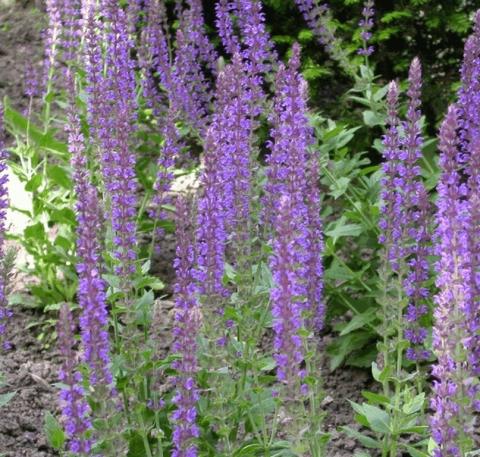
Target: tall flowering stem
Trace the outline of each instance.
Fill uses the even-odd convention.
[[[202,295],[210,298],[224,296],[226,292],[222,282],[223,278],[226,252],[227,233],[225,215],[223,203],[224,188],[221,174],[218,166],[220,150],[217,143],[217,130],[212,126],[206,132],[204,162],[204,168],[201,179],[203,193],[198,202],[198,209],[196,239],[197,259],[197,268],[195,273],[199,286],[199,290]]]
[[[303,316],[304,304],[300,297],[304,295],[303,287],[298,281],[298,266],[292,253],[297,249],[296,244],[298,235],[297,218],[295,203],[289,195],[283,195],[280,199],[275,234],[273,241],[273,254],[270,259],[270,266],[275,284],[271,292],[274,337],[274,355],[277,365],[277,378],[288,386],[288,393],[292,399],[296,397],[295,387],[299,378],[305,374],[299,368],[304,359],[302,338],[300,337],[299,332],[303,325]]]
[[[167,213],[163,208],[164,205],[171,203],[170,192],[174,177],[173,170],[175,164],[175,160],[179,157],[181,149],[181,142],[180,135],[175,124],[173,112],[169,111],[163,130],[164,142],[157,163],[158,169],[156,179],[154,186],[155,194],[153,200],[153,209],[150,216],[160,221],[164,220],[168,217]],[[157,233],[160,235],[164,233],[160,228]]]
[[[477,376],[480,374],[480,312],[478,305],[480,298],[480,277],[478,273],[480,262],[480,238],[479,234],[480,218],[480,118],[480,10],[475,14],[474,27],[474,32],[468,39],[465,45],[464,58],[461,74],[461,87],[459,91],[459,98],[458,105],[461,142],[461,161],[465,163],[465,174],[467,181],[470,206],[471,227],[469,231],[469,243],[471,254],[471,284],[472,302],[469,308],[468,320],[470,329],[470,336],[466,343],[469,353],[469,360],[473,374]]]
[[[433,349],[438,361],[431,370],[435,380],[433,384],[431,427],[432,435],[438,447],[434,452],[435,457],[457,457],[472,449],[472,436],[474,424],[471,405],[468,399],[468,390],[472,380],[469,372],[468,354],[464,345],[468,337],[468,317],[472,294],[470,286],[471,264],[468,240],[470,221],[466,187],[462,180],[459,162],[459,151],[460,143],[457,131],[459,127],[458,111],[455,106],[451,106],[440,130],[440,166],[442,171],[438,188],[437,215],[437,239],[436,252],[439,257],[437,268],[437,284],[439,291],[436,297],[435,320],[433,330]]]
[[[349,62],[342,43],[340,39],[336,36],[330,24],[330,11],[327,3],[321,3],[317,0],[295,0],[296,5],[302,14],[305,20],[319,42],[325,49],[329,56],[339,64],[347,73],[351,74],[353,70]]]
[[[175,320],[174,331],[175,341],[172,349],[181,357],[173,364],[178,373],[175,379],[176,391],[173,401],[177,407],[172,415],[175,424],[172,437],[174,448],[172,452],[172,457],[196,457],[198,453],[195,441],[199,436],[199,430],[196,419],[197,413],[196,405],[199,399],[199,393],[195,378],[198,369],[197,364],[197,339],[200,323],[200,313],[199,304],[195,296],[196,292],[195,282],[193,277],[194,253],[193,241],[189,225],[192,220],[188,204],[184,197],[179,197],[176,204],[177,215],[176,222],[176,233],[177,245],[174,265],[176,273],[175,292]]]
[[[253,97],[251,90],[251,80],[246,67],[239,54],[235,54],[231,63],[221,72],[217,81],[217,91],[216,110],[212,122],[212,127],[216,132],[216,140],[218,147],[225,152],[219,157],[220,179],[222,185],[223,201],[226,228],[233,237],[237,248],[248,240],[248,233],[252,187],[252,135],[254,126]]]
[[[430,354],[423,348],[427,333],[427,329],[420,325],[420,319],[428,313],[428,308],[426,301],[429,296],[429,292],[425,285],[429,277],[430,268],[428,261],[428,257],[431,253],[430,243],[431,237],[429,229],[430,217],[430,206],[427,192],[421,180],[421,171],[419,163],[422,157],[422,148],[423,142],[421,128],[421,88],[422,84],[421,65],[418,58],[414,58],[410,66],[409,77],[407,120],[404,125],[405,136],[402,141],[403,150],[400,156],[399,175],[404,180],[400,183],[404,196],[404,203],[403,216],[409,223],[402,237],[406,240],[403,254],[407,256],[407,265],[403,286],[409,301],[405,317],[407,321],[405,335],[412,345],[407,351],[407,357],[412,360],[426,360]]]
[[[77,213],[77,253],[79,260],[77,264],[77,270],[79,277],[79,288],[78,292],[79,302],[82,313],[80,320],[84,358],[90,369],[90,385],[108,387],[112,382],[112,375],[110,369],[110,348],[108,330],[108,315],[106,305],[106,286],[102,277],[102,246],[100,240],[103,228],[103,216],[96,188],[91,183],[83,137],[78,116],[71,111],[67,128],[69,149],[72,156],[71,160],[74,173],[75,192],[77,197],[76,209]]]
[[[374,25],[373,17],[374,17],[374,0],[366,0],[362,12],[362,18],[359,23],[361,31],[361,36],[363,43],[363,47],[358,50],[358,54],[368,57],[374,52],[374,47],[368,44],[372,37],[372,33],[371,31]]]
[[[92,427],[90,416],[90,410],[86,401],[84,389],[82,387],[82,377],[80,373],[77,369],[76,354],[74,350],[74,338],[75,326],[71,312],[65,303],[60,310],[57,332],[58,334],[58,343],[63,362],[59,375],[60,380],[64,386],[60,393],[60,401],[63,421],[64,419],[66,433],[69,440],[68,446],[68,450],[76,455],[83,455],[87,456],[91,455],[92,441],[87,435],[91,431]]]
[[[245,62],[245,68],[250,76],[250,90],[257,105],[258,115],[265,100],[265,96],[262,86],[266,77],[270,74],[272,69],[277,65],[278,57],[273,43],[265,25],[265,17],[261,2],[256,0],[236,0],[232,1],[220,0],[216,6],[217,19],[216,24],[225,49],[232,55],[239,54]],[[232,16],[237,17],[235,25]],[[237,28],[239,32],[239,37],[235,34]]]
[[[8,207],[8,190],[7,186],[8,182],[7,165],[8,154],[5,148],[4,141],[3,119],[4,119],[3,105],[0,104],[0,258],[4,261],[6,253],[5,243],[6,223],[6,211]],[[12,316],[12,312],[8,307],[6,278],[0,276],[0,343],[4,349],[8,349],[10,345],[5,339],[5,334],[8,321]]]
[[[324,310],[322,299],[322,285],[323,271],[321,258],[323,249],[322,228],[320,217],[320,199],[318,187],[318,167],[317,156],[309,151],[313,144],[313,132],[307,119],[306,84],[298,71],[300,62],[300,47],[294,44],[288,67],[280,65],[277,75],[274,109],[271,118],[273,126],[271,133],[272,140],[269,146],[271,153],[267,160],[266,208],[265,221],[271,225],[273,237],[273,252],[271,263],[275,284],[272,294],[272,311],[274,316],[275,344],[279,379],[291,383],[299,362],[303,357],[302,353],[303,343],[297,331],[308,323],[320,328],[323,324]],[[289,259],[284,258],[287,252]]]
[[[101,83],[105,100],[105,122],[100,135],[101,139],[104,183],[110,199],[110,206],[109,210],[113,235],[114,253],[116,263],[115,272],[126,281],[125,287],[128,287],[128,280],[135,270],[136,250],[136,208],[137,198],[136,194],[137,186],[135,175],[136,156],[131,149],[130,140],[135,128],[134,123],[136,119],[136,102],[134,64],[130,56],[133,44],[128,34],[127,15],[117,2],[112,0],[103,0],[103,11],[107,20],[106,39],[106,74]]]
[[[142,31],[140,43],[138,50],[139,63],[142,70],[142,78],[141,80],[145,101],[148,107],[153,109],[154,113],[158,118],[162,114],[165,95],[162,92],[162,88],[169,95],[172,90],[171,77],[172,72],[170,62],[169,49],[166,34],[166,15],[165,6],[163,2],[159,0],[148,0],[144,2],[145,16],[145,24]]]
[[[418,163],[422,156],[421,151],[422,146],[420,101],[421,87],[421,67],[418,59],[413,59],[410,69],[409,79],[407,120],[402,125],[398,117],[398,89],[395,83],[391,83],[387,96],[388,106],[387,132],[383,140],[385,161],[383,166],[384,176],[382,180],[382,215],[379,226],[382,232],[380,239],[385,248],[385,256],[389,264],[387,268],[400,282],[396,307],[400,312],[404,307],[404,297],[408,300],[404,321],[396,323],[403,328],[403,335],[410,343],[407,353],[408,358],[415,361],[425,360],[430,355],[423,346],[428,332],[420,323],[422,317],[428,313],[427,301],[429,293],[425,285],[429,277],[429,268],[428,257],[431,253],[430,242],[431,238],[429,230],[430,210],[428,194],[421,180],[421,171]]]

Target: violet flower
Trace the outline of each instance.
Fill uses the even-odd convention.
[[[428,313],[428,307],[426,303],[429,293],[425,285],[429,275],[428,257],[431,253],[430,243],[429,222],[430,211],[428,194],[421,180],[421,171],[418,161],[422,158],[421,115],[420,107],[421,81],[421,67],[418,59],[413,59],[409,74],[409,79],[407,120],[400,130],[400,121],[398,117],[398,89],[395,83],[391,83],[387,96],[388,110],[388,130],[383,140],[385,161],[383,165],[384,176],[381,181],[382,187],[381,195],[382,201],[381,211],[382,215],[379,225],[382,232],[379,241],[384,245],[387,259],[393,272],[400,277],[405,295],[409,300],[405,316],[405,337],[412,345],[407,351],[407,357],[412,360],[424,360],[430,355],[423,347],[428,332],[420,323],[421,318]]]
[[[374,51],[374,47],[369,45],[369,41],[371,40],[372,36],[371,30],[374,25],[373,16],[374,18],[374,0],[366,0],[363,7],[362,14],[363,18],[360,20],[359,25],[361,29],[361,37],[363,41],[363,47],[358,50],[358,54],[362,55],[366,57],[370,56]]]
[[[471,263],[468,240],[470,222],[468,202],[466,198],[468,191],[461,178],[461,165],[458,160],[460,143],[457,131],[459,127],[458,112],[456,106],[451,106],[440,130],[440,166],[442,171],[438,188],[437,215],[437,240],[436,252],[439,257],[437,265],[437,285],[439,291],[436,297],[435,320],[433,330],[433,349],[438,361],[433,367],[432,373],[435,378],[431,406],[433,412],[430,423],[433,438],[439,447],[434,452],[435,457],[456,457],[471,449],[464,449],[465,438],[473,433],[473,419],[472,410],[465,402],[472,379],[469,370],[464,342],[468,335],[468,320],[470,304],[473,298],[470,286]]]
[[[135,128],[134,123],[136,119],[136,101],[134,63],[130,56],[133,44],[128,35],[127,15],[115,0],[103,0],[103,13],[107,21],[106,38],[107,51],[105,60],[106,74],[101,83],[104,100],[104,116],[99,134],[102,148],[103,175],[106,189],[110,198],[110,215],[115,249],[114,256],[117,261],[116,273],[126,280],[135,271],[136,249],[136,227],[135,223],[137,198],[136,193],[137,185],[135,177],[135,168],[136,158],[130,146],[130,140]]]
[[[318,155],[316,152],[312,152],[308,162],[306,181],[306,193],[308,241],[306,272],[307,283],[306,292],[306,301],[311,305],[312,327],[318,331],[323,330],[325,317],[325,305],[323,297],[323,254],[324,250],[323,225],[320,215],[321,208],[319,184],[319,166]]]
[[[299,332],[303,325],[302,313],[304,309],[304,303],[300,297],[304,296],[304,287],[298,282],[298,265],[295,258],[292,254],[296,249],[298,233],[296,208],[294,200],[285,194],[280,197],[276,227],[273,243],[273,254],[270,258],[270,268],[272,272],[274,283],[271,293],[274,337],[274,355],[277,365],[277,378],[289,387],[289,391],[294,395],[294,388],[301,372],[300,365],[304,359],[302,338],[300,337]]]
[[[72,315],[66,303],[60,309],[59,319],[57,328],[59,349],[63,360],[62,367],[59,373],[59,378],[64,386],[60,393],[60,402],[65,431],[68,438],[68,450],[76,455],[83,455],[87,456],[91,455],[92,440],[87,436],[92,427],[90,417],[90,410],[85,398],[85,393],[82,387],[82,377],[80,373],[77,369],[76,354],[73,348],[74,344],[74,335],[75,327]]]
[[[217,98],[211,127],[216,133],[216,143],[223,152],[218,163],[223,196],[222,201],[224,209],[226,229],[236,238],[237,245],[245,242],[248,237],[248,228],[250,217],[250,212],[252,177],[252,163],[251,152],[252,134],[254,126],[253,115],[253,96],[251,90],[251,80],[248,71],[239,54],[235,54],[232,61],[220,74],[217,81]]]
[[[141,36],[140,45],[138,50],[139,64],[142,70],[142,77],[141,81],[143,90],[143,94],[148,107],[153,109],[154,113],[158,118],[164,110],[165,97],[162,93],[162,89],[168,93],[172,92],[170,59],[165,30],[166,22],[166,13],[164,3],[159,0],[148,0],[144,2],[144,7],[146,16],[144,25]]]
[[[78,116],[71,111],[67,128],[68,136],[69,152],[73,155],[71,160],[74,173],[74,186],[77,199],[76,207],[77,213],[77,248],[78,262],[76,268],[79,276],[78,299],[82,313],[80,319],[84,358],[90,369],[90,382],[92,386],[98,385],[108,387],[112,382],[112,375],[110,369],[110,348],[108,332],[108,316],[106,304],[106,286],[102,276],[102,248],[100,238],[103,231],[103,217],[96,188],[92,185],[87,160],[83,136],[80,129],[80,122]]]
[[[236,34],[234,24],[231,16],[238,13],[235,0],[218,0],[215,6],[216,16],[216,26],[220,38],[225,49],[230,55],[239,54],[241,51],[239,38]]]
[[[218,132],[214,123],[207,131],[205,140],[204,169],[201,178],[203,192],[199,199],[198,206],[196,239],[197,261],[197,268],[195,272],[195,278],[198,282],[199,292],[206,297],[212,298],[225,295],[226,291],[223,285],[223,279],[227,236],[224,206],[223,202],[224,192],[224,185],[221,172],[218,166],[221,159],[221,149],[218,144],[217,139]]]
[[[181,145],[180,136],[175,125],[173,114],[169,111],[163,130],[164,142],[161,149],[157,164],[158,170],[154,186],[155,194],[153,200],[153,209],[149,215],[158,220],[163,220],[168,217],[167,212],[161,207],[172,202],[169,195],[174,177],[173,173],[173,169],[175,165],[175,161],[179,156],[181,149]],[[163,233],[160,229],[159,234]]]
[[[429,231],[430,208],[428,194],[421,180],[421,170],[418,163],[422,156],[422,145],[420,100],[422,80],[420,59],[416,58],[412,61],[409,73],[408,106],[404,128],[405,136],[402,140],[402,150],[400,157],[398,172],[401,179],[398,183],[404,196],[403,220],[409,221],[406,232],[403,236],[405,245],[403,255],[408,256],[408,265],[406,277],[403,284],[405,292],[409,300],[406,316],[407,323],[405,335],[412,345],[407,351],[407,357],[412,360],[425,360],[430,355],[423,347],[427,334],[427,330],[419,324],[419,320],[429,312],[426,300],[430,294],[425,285],[430,273],[428,257],[431,253],[430,243],[431,239]]]
[[[8,206],[8,183],[7,164],[8,154],[5,148],[4,141],[4,133],[3,126],[4,118],[3,105],[0,103],[0,258],[4,260],[5,256],[6,212]],[[4,339],[8,322],[12,316],[12,311],[8,308],[7,289],[6,278],[0,277],[0,342],[5,350],[10,348],[10,343]]]
[[[175,341],[173,347],[174,352],[178,353],[180,358],[174,362],[173,367],[178,371],[175,379],[176,391],[173,401],[176,407],[172,415],[175,424],[172,436],[174,448],[172,452],[172,457],[194,457],[198,455],[195,441],[199,436],[200,432],[196,420],[197,415],[196,404],[199,399],[199,393],[195,379],[197,371],[197,339],[200,323],[200,312],[199,305],[195,296],[196,290],[193,274],[194,257],[193,240],[190,235],[189,228],[191,217],[187,201],[182,197],[178,197],[177,202],[176,233],[177,245],[174,265],[176,273],[175,294],[175,320],[174,331]]]

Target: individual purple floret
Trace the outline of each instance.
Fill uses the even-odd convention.
[[[359,25],[361,29],[361,37],[363,41],[363,47],[358,50],[358,54],[368,57],[374,52],[374,47],[368,44],[371,39],[372,35],[371,30],[374,25],[373,16],[374,18],[374,0],[366,0],[363,7],[362,14],[363,18],[360,20]]]
[[[468,308],[472,298],[470,286],[470,256],[468,245],[468,232],[470,223],[468,202],[465,198],[468,192],[466,186],[462,181],[458,159],[459,149],[459,139],[457,130],[459,126],[457,107],[451,106],[440,130],[440,159],[441,177],[438,185],[437,218],[437,238],[436,253],[439,257],[437,268],[438,275],[436,283],[439,291],[436,297],[435,320],[433,330],[433,349],[438,361],[433,367],[432,373],[435,378],[431,406],[433,412],[430,423],[433,438],[439,447],[434,452],[435,457],[457,457],[472,449],[461,449],[461,443],[473,430],[473,418],[471,409],[465,404],[466,390],[472,379],[468,371],[467,356],[463,342],[468,335]]]
[[[3,124],[4,118],[3,105],[0,103],[0,259],[5,259],[5,244],[6,222],[6,211],[8,207],[8,190],[7,186],[8,182],[7,165],[8,154],[4,145],[4,135]],[[4,349],[8,349],[10,346],[9,342],[4,339],[8,321],[12,316],[12,311],[8,308],[7,291],[7,285],[5,282],[5,278],[0,277],[0,343]]]
[[[108,387],[112,382],[112,375],[110,371],[110,349],[108,331],[108,315],[106,305],[106,286],[102,277],[102,261],[101,256],[102,248],[100,240],[103,229],[103,217],[96,187],[91,184],[83,136],[80,129],[80,122],[78,116],[71,111],[67,128],[68,136],[69,151],[72,155],[71,161],[74,173],[74,187],[77,198],[76,208],[77,212],[77,253],[78,257],[77,272],[79,276],[78,299],[82,313],[80,319],[84,358],[90,369],[90,382],[92,386],[98,385]]]
[[[128,35],[128,25],[126,13],[115,0],[104,0],[102,11],[107,21],[106,36],[106,45],[107,49],[105,61],[106,74],[101,83],[104,101],[103,124],[99,122],[102,151],[102,168],[105,185],[110,199],[110,215],[115,249],[114,256],[117,261],[115,272],[123,278],[128,278],[135,271],[136,249],[136,221],[137,185],[135,175],[136,157],[130,146],[130,140],[135,128],[134,123],[136,119],[136,101],[134,63],[131,57],[133,44]]]
[[[199,399],[199,393],[195,378],[198,369],[197,364],[197,339],[200,323],[200,312],[199,305],[195,296],[196,288],[193,276],[194,252],[190,226],[192,221],[191,215],[187,201],[182,197],[178,197],[176,205],[177,214],[176,221],[176,235],[177,245],[174,265],[176,273],[175,292],[175,323],[173,332],[175,339],[173,350],[181,357],[172,364],[177,371],[175,379],[176,391],[173,401],[176,407],[172,415],[175,424],[172,436],[173,446],[172,457],[197,457],[197,446],[195,442],[200,433],[196,420],[197,414],[196,405]]]
[[[304,303],[301,297],[304,296],[304,287],[298,282],[298,265],[292,253],[297,249],[298,228],[295,201],[285,193],[280,198],[273,243],[273,254],[270,258],[270,268],[272,272],[274,284],[270,294],[272,307],[274,338],[274,355],[277,365],[277,378],[288,386],[291,394],[293,394],[292,388],[295,386],[300,375],[300,364],[304,359],[302,338],[300,337],[299,332],[303,325],[302,313],[304,309]]]
[[[75,327],[72,315],[67,304],[65,304],[61,307],[57,329],[59,350],[62,356],[63,364],[58,376],[63,385],[60,395],[60,403],[65,431],[68,438],[68,450],[76,455],[81,455],[90,456],[92,441],[87,435],[92,428],[90,417],[90,410],[85,398],[85,394],[82,385],[82,376],[77,370],[76,354],[74,350],[74,335]]]

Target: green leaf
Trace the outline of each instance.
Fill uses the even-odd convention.
[[[38,222],[38,223],[29,226],[24,229],[24,237],[28,239],[29,241],[32,240],[36,241],[41,242],[45,240],[45,232],[44,227],[42,223]]]
[[[47,439],[49,443],[55,450],[59,451],[63,449],[66,439],[64,431],[55,418],[50,412],[46,412],[44,419],[44,431]]]
[[[130,437],[128,441],[128,450],[127,457],[145,457],[145,448],[142,437],[139,433],[135,432]]]
[[[419,450],[410,445],[406,444],[402,444],[409,453],[411,457],[429,457],[429,454]]]
[[[352,319],[343,329],[340,333],[340,337],[346,335],[358,329],[364,327],[368,323],[372,322],[376,317],[376,309],[371,308],[361,314],[355,315]]]
[[[68,190],[70,190],[73,186],[71,178],[69,172],[64,168],[57,165],[50,165],[47,169],[47,174],[48,178],[52,180],[56,184]]]
[[[390,431],[390,418],[387,412],[375,406],[365,403],[363,405],[363,411],[373,431],[380,433],[388,434]]]
[[[403,412],[407,415],[413,414],[421,410],[425,402],[425,393],[423,392],[416,396],[410,401],[406,403],[403,407]]]
[[[364,446],[368,448],[377,449],[381,449],[381,444],[376,440],[357,431],[347,426],[343,426],[345,427],[341,427],[341,430],[345,432],[348,436],[357,440]]]
[[[384,123],[384,118],[379,114],[369,110],[363,112],[363,118],[365,125],[370,126],[368,127],[373,127],[377,125],[383,125]]]
[[[39,174],[36,174],[27,182],[25,186],[25,190],[28,192],[33,192],[37,191],[40,186],[41,186],[43,178],[42,174],[38,173]]]
[[[1,394],[0,395],[0,407],[2,407],[8,404],[11,399],[15,396],[16,392],[7,392],[9,393]]]
[[[363,232],[363,227],[359,224],[351,224],[345,223],[345,218],[343,215],[340,219],[334,222],[330,223],[325,231],[326,236],[333,238],[335,244],[339,238],[348,236],[355,237],[359,236]]]

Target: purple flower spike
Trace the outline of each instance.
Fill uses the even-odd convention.
[[[210,298],[224,296],[226,292],[222,282],[224,271],[227,234],[224,206],[223,202],[224,194],[224,185],[221,174],[221,170],[218,166],[221,160],[220,151],[217,141],[217,131],[213,124],[207,131],[205,142],[204,167],[201,179],[203,189],[203,193],[199,200],[198,208],[196,242],[197,248],[197,268],[195,272],[196,280],[198,281],[200,293]]]
[[[5,259],[5,244],[6,222],[6,211],[8,207],[8,190],[7,186],[8,182],[7,165],[8,154],[4,146],[4,140],[3,119],[4,121],[3,105],[0,103],[0,258]],[[8,320],[12,317],[12,311],[8,308],[7,291],[7,284],[5,284],[4,279],[0,277],[0,342],[3,348],[7,349],[11,346],[4,338],[5,333]]]
[[[129,37],[127,15],[115,0],[103,0],[103,12],[107,20],[106,35],[107,52],[105,62],[106,74],[101,83],[104,100],[103,123],[99,133],[101,140],[104,183],[110,198],[110,215],[115,249],[114,256],[117,261],[115,269],[117,274],[127,280],[135,270],[136,250],[136,221],[137,185],[135,175],[136,157],[130,146],[130,140],[135,128],[136,112],[136,101],[134,63],[131,57],[133,44]]]
[[[273,322],[275,359],[277,364],[277,376],[280,381],[286,384],[291,390],[296,383],[300,370],[300,363],[304,360],[303,345],[299,332],[303,325],[302,313],[304,309],[304,304],[301,298],[304,293],[304,288],[298,280],[298,266],[292,253],[296,250],[298,233],[296,208],[294,200],[284,194],[280,199],[275,235],[273,242],[273,254],[270,259],[270,266],[275,284],[271,291],[271,295]]]
[[[358,50],[358,54],[368,57],[374,52],[374,47],[368,44],[372,37],[371,29],[373,28],[374,24],[373,18],[374,16],[374,0],[366,0],[363,7],[362,14],[363,18],[359,23],[361,30],[361,37],[363,41],[363,48]]]
[[[423,142],[421,128],[421,118],[420,101],[422,81],[420,60],[414,57],[410,67],[409,78],[407,120],[404,125],[405,136],[402,140],[403,151],[400,156],[399,174],[403,179],[402,189],[404,194],[404,220],[410,221],[406,236],[412,240],[406,243],[404,255],[408,256],[407,262],[409,267],[403,285],[410,302],[407,311],[406,337],[412,344],[406,355],[412,360],[420,360],[428,358],[429,353],[422,347],[428,331],[419,324],[420,318],[428,313],[426,301],[429,295],[428,289],[425,288],[425,284],[429,277],[429,269],[428,257],[431,253],[430,243],[431,239],[429,230],[430,206],[427,192],[421,180],[421,170],[418,163],[422,156],[422,148]]]
[[[153,201],[154,208],[151,213],[151,217],[161,220],[165,220],[168,216],[166,211],[161,207],[172,202],[169,194],[174,177],[173,173],[173,169],[175,165],[175,161],[179,156],[181,148],[181,143],[179,133],[176,128],[172,113],[169,112],[163,131],[164,141],[157,164],[158,170],[154,189],[156,192]],[[159,235],[163,234],[163,230],[158,230]]]
[[[76,206],[78,227],[77,232],[77,253],[79,260],[77,264],[77,270],[79,277],[78,299],[82,313],[80,319],[84,358],[90,369],[90,382],[93,386],[98,385],[108,387],[112,382],[112,375],[109,368],[110,360],[110,349],[108,331],[108,317],[106,305],[106,286],[101,276],[102,272],[102,260],[101,256],[102,248],[100,239],[103,229],[103,216],[96,188],[91,183],[83,137],[78,116],[71,112],[69,116],[69,122],[67,127],[69,150],[72,155],[71,161],[74,172],[75,191],[77,198]]]
[[[456,106],[451,106],[440,130],[439,142],[441,175],[438,187],[437,216],[437,241],[436,252],[439,257],[437,268],[438,275],[436,283],[439,291],[436,297],[435,320],[433,330],[433,349],[438,361],[433,367],[432,373],[435,378],[431,402],[432,414],[430,421],[433,438],[438,446],[435,455],[439,457],[459,457],[460,444],[473,432],[473,419],[472,410],[465,403],[467,388],[472,382],[469,371],[464,343],[468,336],[469,303],[472,299],[470,284],[470,254],[468,250],[468,233],[470,222],[466,187],[462,180],[460,166],[458,160],[460,143],[457,131],[459,127],[458,112]]]
[[[320,215],[321,207],[320,203],[319,180],[319,170],[318,153],[312,152],[308,164],[306,183],[306,192],[308,239],[307,262],[306,274],[307,282],[307,302],[311,308],[313,328],[318,331],[323,329],[325,317],[325,304],[323,298],[323,261],[322,263],[324,249],[323,232],[323,224]]]
[[[199,399],[199,393],[195,379],[197,371],[197,338],[201,319],[199,305],[195,296],[196,290],[193,275],[194,255],[193,240],[189,230],[191,223],[191,214],[187,202],[182,196],[177,199],[176,237],[177,241],[176,256],[174,264],[176,273],[175,294],[175,322],[174,331],[175,341],[173,349],[181,357],[173,363],[178,373],[175,379],[176,391],[173,401],[177,407],[171,416],[175,423],[172,437],[174,448],[172,452],[172,457],[194,457],[198,455],[195,441],[199,436],[200,432],[196,422],[196,404]]]
[[[385,161],[383,165],[381,218],[379,225],[381,232],[379,240],[384,246],[386,257],[393,272],[401,277],[404,292],[409,301],[405,315],[405,327],[404,336],[411,344],[407,351],[407,357],[411,360],[423,360],[429,357],[429,353],[424,349],[423,344],[427,336],[427,330],[420,325],[421,318],[428,313],[427,299],[430,293],[425,286],[430,271],[428,257],[431,253],[430,243],[431,237],[429,229],[430,209],[428,194],[421,179],[421,171],[418,163],[422,156],[421,151],[422,146],[420,101],[421,89],[421,67],[418,59],[413,59],[410,69],[409,79],[407,120],[402,125],[398,117],[398,86],[392,81],[387,94],[388,114],[387,123],[388,129],[383,139]],[[400,133],[403,129],[404,135]]]
[[[226,50],[230,55],[239,54],[241,49],[239,40],[236,34],[235,34],[233,21],[231,16],[238,13],[235,1],[229,0],[218,0],[215,6],[216,14],[216,26],[223,45]]]
[[[60,380],[64,386],[60,393],[60,401],[65,431],[69,441],[68,446],[68,450],[76,455],[82,455],[89,456],[92,445],[92,440],[87,437],[87,432],[93,428],[90,419],[90,410],[86,401],[84,391],[82,387],[82,376],[77,370],[76,354],[74,350],[74,333],[75,327],[72,315],[67,304],[64,304],[60,310],[57,332],[58,332],[58,343],[63,362],[59,375]]]

